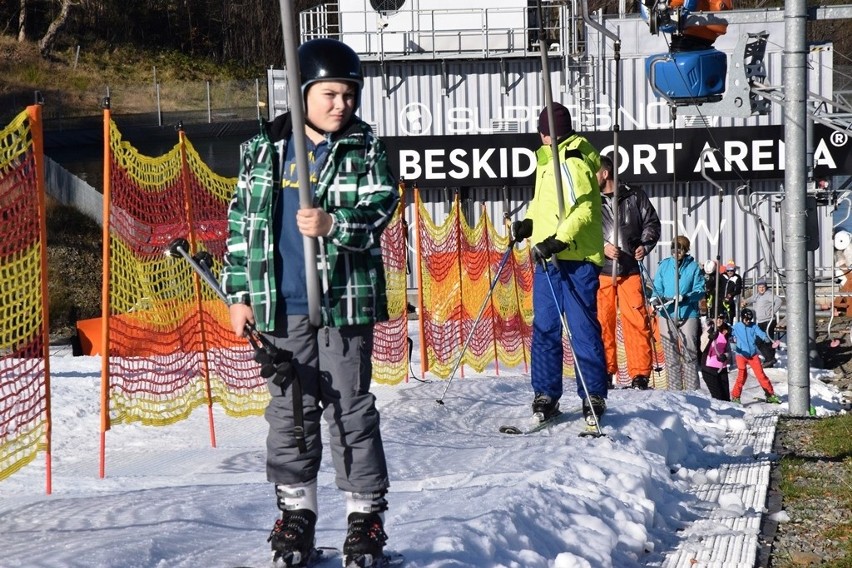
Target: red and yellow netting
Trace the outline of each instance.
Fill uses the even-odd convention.
[[[417,193],[417,226],[421,296],[421,353],[423,368],[442,378],[448,377],[458,363],[469,366],[479,373],[492,362],[514,367],[528,360],[532,315],[531,301],[532,273],[528,248],[521,248],[507,252],[509,238],[498,234],[487,215],[483,214],[475,227],[470,227],[461,213],[457,197],[450,214],[441,226],[432,222]]]
[[[39,450],[47,453],[47,492],[50,493],[50,416],[46,284],[46,240],[40,107],[34,106],[21,113],[0,132],[0,263],[0,479],[4,479],[34,460]]]
[[[181,134],[175,148],[160,157],[145,157],[125,141],[105,111],[105,218],[104,365],[102,433],[114,422],[139,422],[161,426],[185,418],[198,406],[219,403],[228,414],[239,416],[261,414],[269,396],[250,347],[231,333],[226,306],[183,258],[171,258],[164,253],[175,238],[186,238],[193,254],[201,250],[211,253],[215,278],[221,269],[227,234],[227,207],[236,180],[215,175],[200,159],[192,144]],[[440,225],[433,223],[415,191],[418,270],[420,290],[421,357],[424,369],[446,379],[458,364],[481,372],[489,365],[515,367],[529,360],[532,317],[532,268],[528,246],[508,248],[509,237],[499,234],[484,211],[477,225],[471,228],[461,214],[457,198],[448,218]],[[405,206],[403,202],[381,238],[388,285],[390,321],[377,325],[373,358],[374,381],[394,385],[406,379],[409,366],[406,271],[408,229],[404,217]],[[566,340],[565,375],[574,376],[573,359]],[[211,438],[215,444],[211,414]]]
[[[174,149],[159,157],[144,157],[123,138],[105,111],[104,246],[105,267],[102,328],[102,435],[114,422],[139,422],[158,426],[181,420],[202,404],[209,408],[213,445],[212,405],[218,402],[229,415],[241,416],[261,414],[269,396],[250,347],[231,333],[226,306],[184,259],[165,255],[174,238],[188,239],[192,254],[203,250],[212,254],[214,277],[218,277],[225,249],[227,207],[236,179],[220,177],[207,167],[182,132]],[[30,107],[0,132],[0,346],[0,479],[7,477],[34,459],[39,450],[47,453],[47,485],[50,492],[50,424],[45,227],[40,107]],[[460,213],[458,199],[442,226],[432,222],[416,191],[417,274],[420,285],[421,367],[445,379],[459,363],[480,372],[489,365],[515,367],[530,359],[532,268],[528,247],[520,246],[508,251],[509,238],[499,234],[486,214],[471,228]],[[376,327],[373,368],[375,381],[394,385],[406,379],[409,365],[406,271],[408,226],[404,218],[406,206],[403,202],[382,236],[382,245],[387,277],[390,320]],[[565,375],[573,377],[573,360],[566,342]],[[652,378],[657,389],[665,385],[665,373]],[[623,346],[619,351],[620,365],[624,362]]]
[[[431,372],[440,378],[448,378],[458,364],[462,372],[466,364],[479,373],[492,363],[498,373],[501,365],[508,367],[528,364],[532,332],[532,291],[533,269],[529,247],[523,244],[517,246],[507,255],[509,237],[498,234],[484,208],[476,227],[470,227],[460,210],[457,196],[448,216],[441,225],[434,224],[419,197],[419,192],[415,192],[417,207],[416,227],[418,242],[421,319],[421,350],[422,370]],[[619,374],[617,381],[622,386],[629,385],[631,380],[626,371],[626,353],[619,319],[617,330]],[[563,337],[564,375],[572,378],[575,374],[573,355],[567,337]],[[653,388],[668,388],[663,371],[654,373],[650,379]],[[663,354],[657,338],[656,367],[663,366]]]
[[[378,324],[375,329],[373,351],[373,381],[386,384],[398,384],[407,378],[409,365],[406,268],[407,250],[407,225],[404,220],[405,202],[401,200],[398,209],[390,223],[385,229],[381,237],[382,253],[386,272],[389,320]]]
[[[226,234],[227,205],[235,181],[216,175],[202,162],[190,142],[182,134],[177,145],[167,153],[155,158],[144,156],[123,139],[115,124],[106,117],[108,133],[105,193],[106,214],[104,228],[108,288],[105,292],[104,318],[108,325],[104,353],[108,369],[104,375],[110,415],[104,417],[105,427],[114,422],[138,421],[147,424],[165,425],[186,418],[197,406],[219,402],[227,413],[238,416],[262,413],[268,396],[250,347],[231,332],[226,307],[210,287],[203,284],[185,260],[165,255],[174,238],[188,239],[193,253],[204,249],[212,254],[216,269],[220,268]]]
[[[231,332],[227,309],[214,290],[200,279],[185,260],[165,255],[174,238],[187,238],[193,253],[203,250],[212,254],[214,278],[220,273],[227,234],[227,208],[237,179],[217,176],[201,160],[192,145],[183,135],[174,149],[159,157],[145,157],[124,140],[107,113],[105,208],[105,266],[107,270],[104,317],[105,359],[102,427],[107,430],[112,423],[136,421],[154,425],[168,424],[186,418],[197,406],[219,403],[228,414],[239,416],[263,413],[269,395],[250,346]],[[381,238],[387,274],[390,321],[377,326],[374,355],[374,381],[394,384],[406,379],[408,366],[405,226],[401,206]]]

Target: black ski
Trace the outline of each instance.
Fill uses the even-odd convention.
[[[566,414],[557,410],[555,414],[550,417],[531,426],[530,428],[526,429],[513,425],[503,425],[498,428],[501,433],[513,435],[528,435],[542,430],[551,426],[560,421],[559,419]]]
[[[352,561],[345,565],[344,568],[388,568],[400,566],[404,564],[405,560],[404,556],[399,553],[389,551],[385,551],[380,559],[373,559],[371,564],[367,565],[364,565],[358,561]]]
[[[333,560],[339,563],[342,553],[340,549],[333,547],[317,547],[312,550],[310,555],[304,563],[298,565],[298,568],[317,568],[329,561]],[[369,568],[389,568],[403,566],[405,559],[403,555],[399,553],[389,551],[385,551],[380,559],[373,559],[371,564],[368,564]],[[364,568],[358,561],[348,563],[344,568]],[[282,562],[280,559],[273,562],[274,568],[286,568],[287,564]],[[239,568],[249,568],[247,567],[236,567]]]
[[[286,568],[290,567],[305,568],[313,568],[318,566],[329,560],[336,559],[339,563],[339,557],[340,553],[339,549],[332,547],[316,547],[311,550],[308,557],[304,562],[294,565],[289,565],[280,558],[272,560],[274,568]]]

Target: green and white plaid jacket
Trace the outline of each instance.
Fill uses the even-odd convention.
[[[385,275],[379,238],[400,201],[396,181],[390,170],[385,146],[361,119],[353,118],[346,130],[332,142],[327,159],[318,177],[314,202],[335,217],[331,235],[318,239],[317,269],[320,280],[322,325],[334,327],[374,323],[388,319]],[[252,306],[258,331],[274,331],[277,298],[274,266],[273,203],[281,191],[280,158],[286,154],[285,145],[293,128],[288,114],[266,125],[260,134],[241,145],[241,163],[237,185],[228,210],[229,233],[221,282],[230,303],[245,303]]]

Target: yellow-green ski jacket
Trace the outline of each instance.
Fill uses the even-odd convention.
[[[600,155],[587,139],[575,133],[558,144],[562,177],[564,211],[560,222],[552,151],[550,145],[543,145],[536,151],[537,165],[534,196],[527,208],[526,218],[533,220],[532,244],[537,244],[552,235],[569,246],[556,255],[560,260],[588,260],[602,267],[604,260],[601,203],[600,192],[596,174],[600,166]]]

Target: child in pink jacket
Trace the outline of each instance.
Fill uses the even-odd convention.
[[[730,392],[728,372],[728,339],[730,332],[730,327],[720,319],[717,324],[716,329],[710,331],[710,340],[701,355],[701,375],[712,397],[719,400],[730,401]]]

